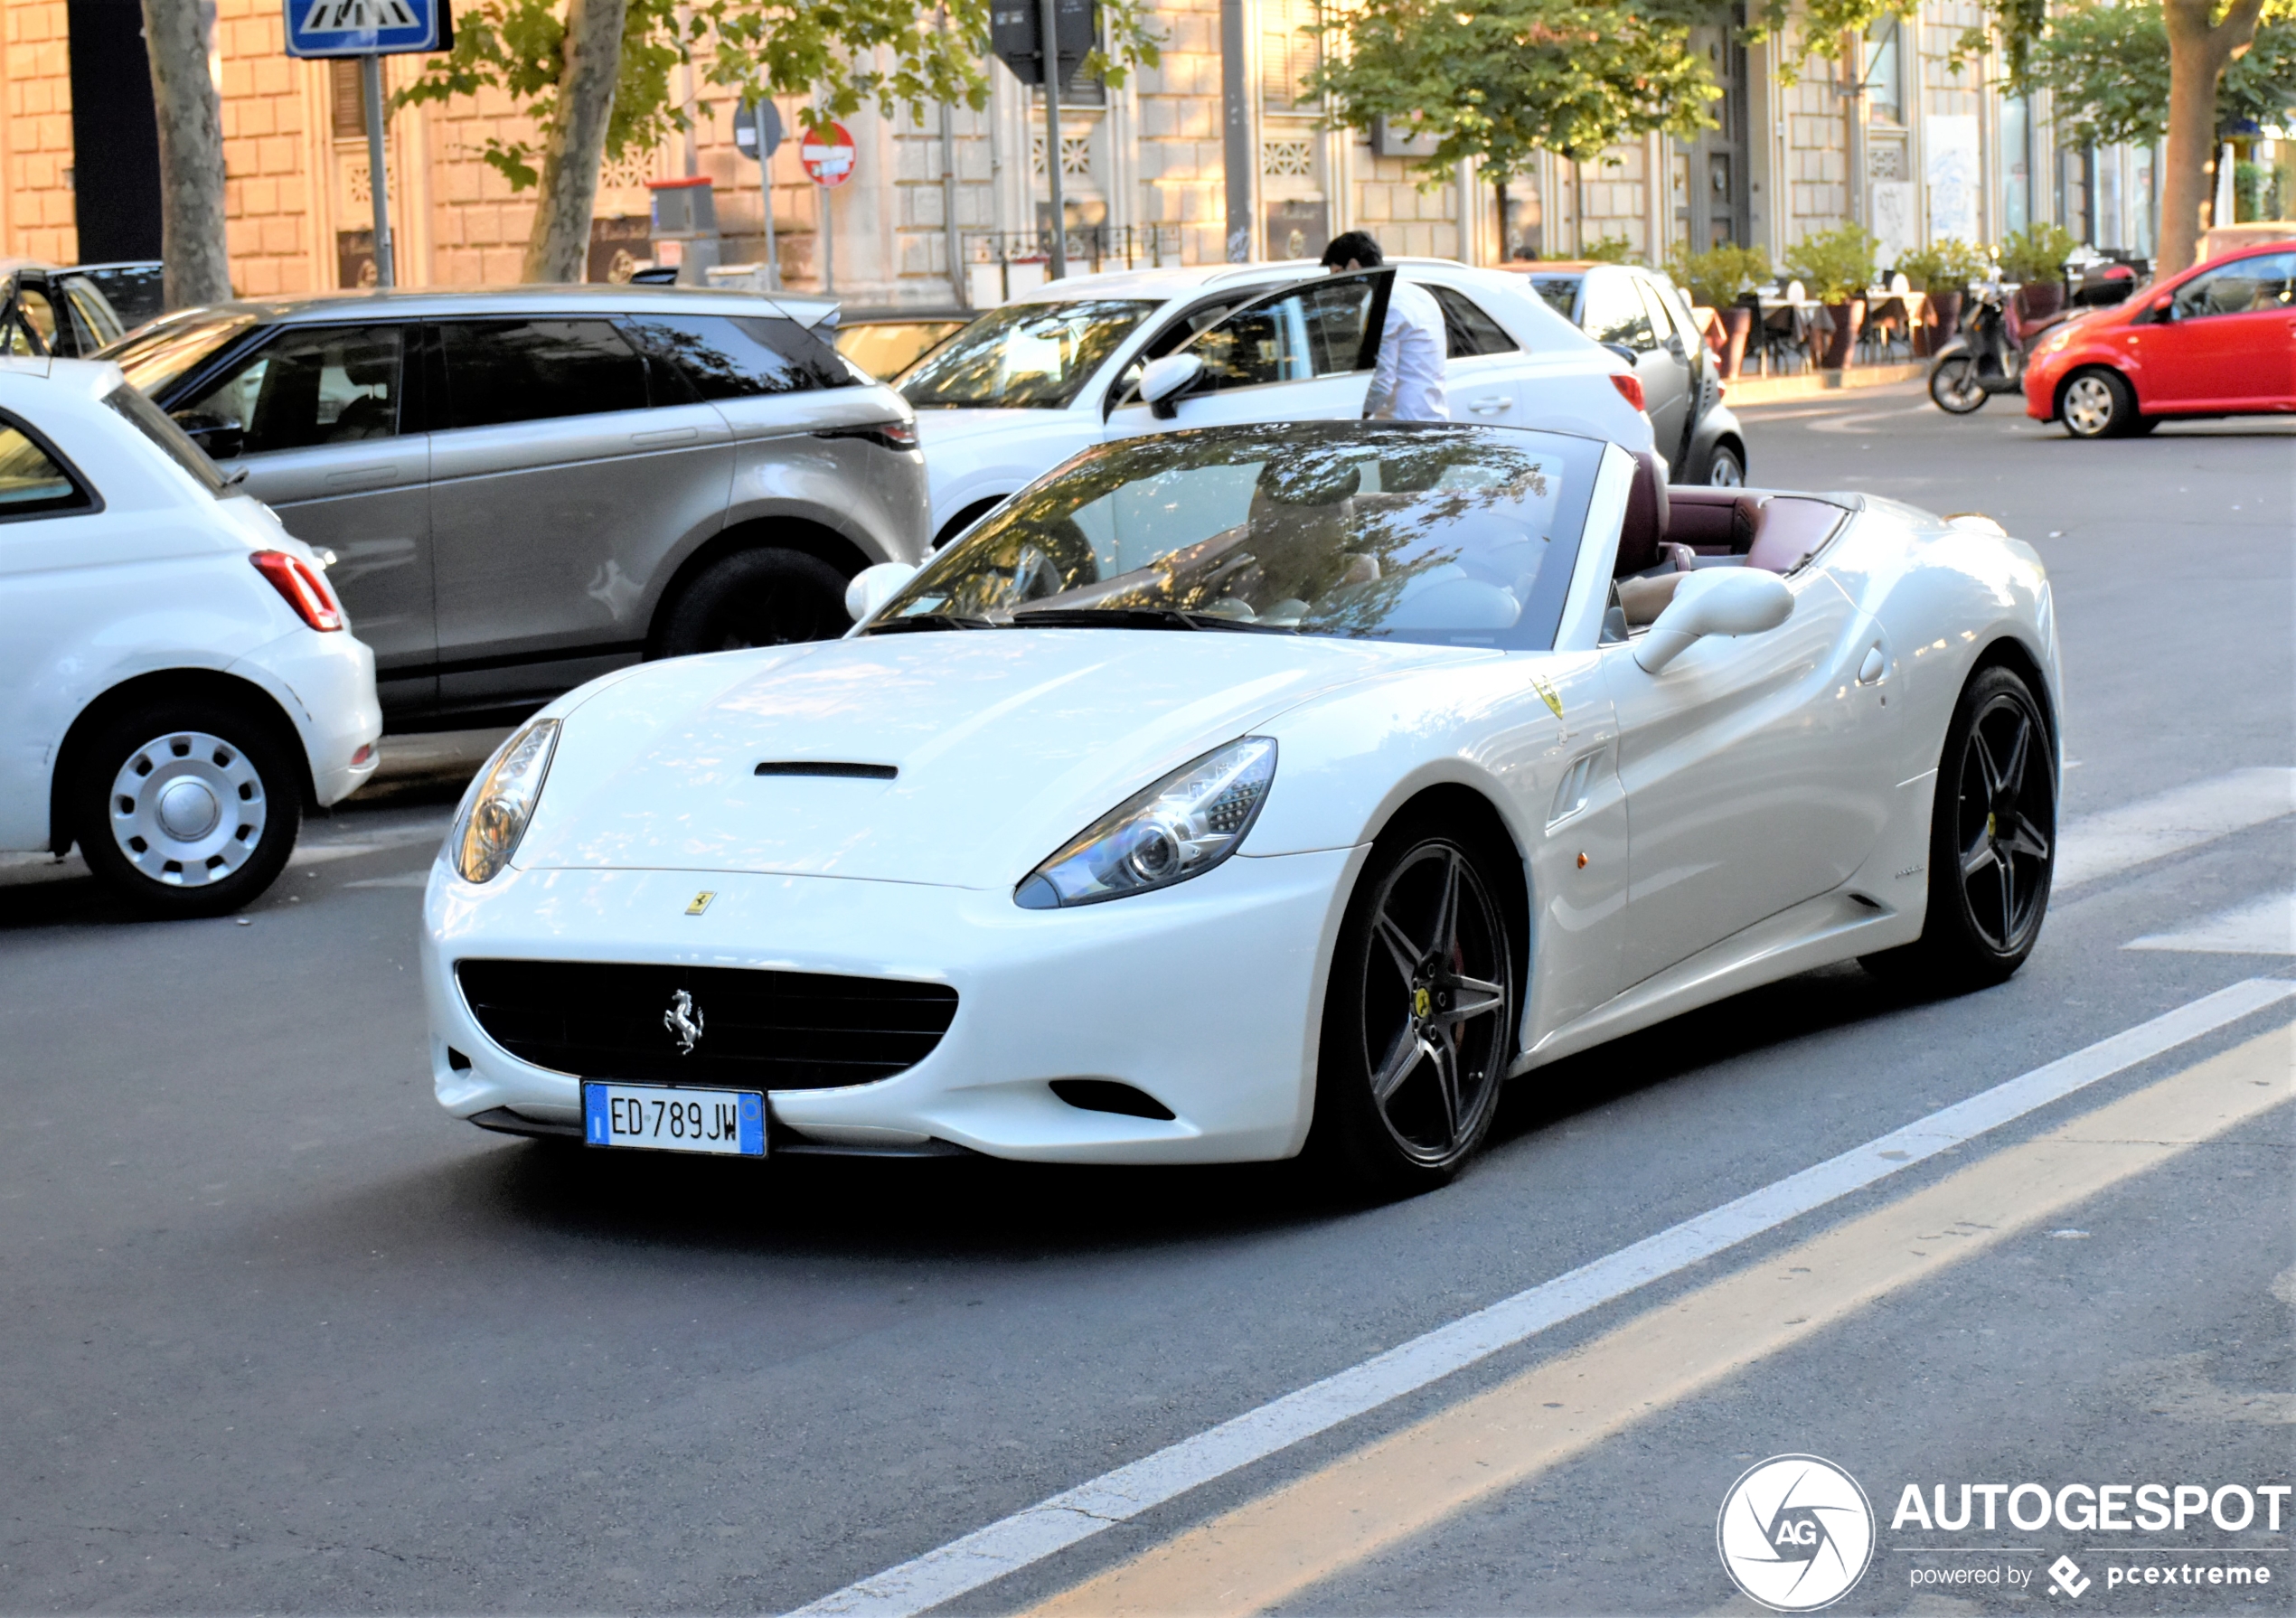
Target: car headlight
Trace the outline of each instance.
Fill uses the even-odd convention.
[[[449,861],[465,880],[474,883],[486,883],[506,865],[522,836],[539,799],[560,727],[557,719],[533,721],[509,738],[466,795],[446,848]]]
[[[1040,865],[1015,890],[1016,904],[1034,910],[1088,904],[1168,887],[1209,870],[1236,851],[1256,818],[1274,777],[1277,747],[1271,738],[1247,737],[1218,748],[1173,772],[1102,817]]]

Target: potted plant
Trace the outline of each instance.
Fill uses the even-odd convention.
[[[1879,239],[1873,231],[1852,222],[1806,237],[1789,252],[1787,269],[1804,284],[1807,294],[1824,306],[1834,325],[1823,363],[1826,368],[1837,371],[1846,367],[1864,316],[1863,295],[1875,278]]]
[[[2043,319],[2062,308],[2065,301],[2064,264],[2078,247],[2076,240],[2062,227],[2043,221],[2003,238],[1996,253],[2005,278],[2021,283],[2018,297],[2027,319]]]
[[[1956,331],[1968,285],[1988,270],[1990,261],[1982,249],[1956,238],[1947,238],[1901,257],[1896,271],[1906,275],[1910,288],[1925,293],[1925,314],[1942,339],[1951,337]]]
[[[1670,257],[1666,268],[1674,280],[1689,293],[1695,307],[1714,310],[1724,333],[1723,377],[1736,377],[1756,310],[1741,300],[1749,288],[1772,278],[1773,270],[1766,249],[1725,242],[1703,253],[1693,253],[1680,246]]]

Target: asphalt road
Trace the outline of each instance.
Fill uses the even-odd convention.
[[[2290,973],[2284,910],[2239,917],[2296,886],[2290,819],[2237,815],[2174,849],[2188,807],[2296,765],[2296,432],[2275,423],[2169,428],[2143,441],[2077,445],[1994,405],[1958,421],[1896,388],[1747,410],[1757,483],[1877,491],[1939,510],[1983,509],[2038,546],[2053,569],[2066,656],[2067,819],[2118,813],[2143,836],[2060,896],[2028,970],[1983,995],[1909,1002],[1848,966],[1744,996],[1539,1074],[1510,1091],[1488,1156],[1447,1191],[1383,1209],[1339,1207],[1281,1168],[1151,1172],[789,1159],[758,1169],[549,1149],[453,1124],[431,1102],[413,959],[420,883],[455,793],[450,748],[380,801],[314,823],[290,874],[240,921],[144,925],[111,909],[73,862],[0,867],[0,1611],[783,1611],[814,1601],[1408,1340],[2232,983]],[[1011,1613],[1139,1566],[1140,1611],[1223,1605],[1158,1595],[1176,1536],[1243,1568],[1233,1605],[1304,1613],[1754,1613],[1716,1557],[1715,1516],[1732,1481],[1764,1456],[1814,1452],[1857,1476],[1882,1517],[1872,1568],[1835,1611],[2283,1611],[2296,1605],[2291,1519],[2241,1530],[1919,1536],[1889,1526],[1902,1482],[2296,1484],[2296,1166],[2290,1106],[2276,1105],[1995,1239],[1744,1352],[1687,1392],[1637,1384],[1597,1441],[1453,1510],[1413,1515],[1424,1484],[1398,1471],[1356,1502],[1361,1542],[1276,1578],[1251,1512],[1545,1367],[1590,1365],[1716,1284],[1775,1262],[2004,1155],[2287,1024],[2285,1000],[1557,1325],[1319,1435],[1239,1468],[960,1597],[949,1612]],[[2272,1568],[2270,1585],[2107,1587],[2102,1553],[2137,1540],[2154,1557]],[[2022,1568],[2025,1585],[1920,1585],[1915,1567]],[[2088,1566],[2084,1597],[2054,1594],[2045,1567],[2062,1552]]]

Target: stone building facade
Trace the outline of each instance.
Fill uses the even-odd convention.
[[[858,149],[852,179],[833,191],[807,182],[794,132],[771,164],[770,185],[734,142],[730,104],[700,107],[692,136],[612,165],[598,191],[592,269],[600,278],[652,258],[648,182],[699,174],[713,183],[723,263],[760,260],[770,195],[783,286],[833,291],[857,307],[984,307],[1043,279],[1051,162],[1062,177],[1072,274],[1118,264],[1217,262],[1236,235],[1250,258],[1312,257],[1338,230],[1369,229],[1389,251],[1468,259],[1570,256],[1608,241],[1651,259],[1676,242],[1760,241],[1778,256],[1802,235],[1854,218],[1900,248],[1947,234],[1987,242],[2032,220],[2055,219],[2096,246],[2150,249],[2159,165],[2148,151],[2058,152],[2045,106],[2009,100],[1992,88],[1998,62],[1948,63],[1953,42],[1978,19],[1982,0],[1924,0],[1915,15],[1802,64],[1797,81],[1783,82],[1772,46],[1741,44],[1727,5],[1696,37],[1727,89],[1713,129],[1695,142],[1639,139],[1583,164],[1546,156],[1500,193],[1470,167],[1430,176],[1415,165],[1407,131],[1330,129],[1301,83],[1315,61],[1317,0],[1154,0],[1163,60],[1116,86],[1077,85],[1065,94],[1056,151],[1048,149],[1040,96],[993,65],[989,107],[866,112],[845,121]],[[353,68],[286,58],[278,0],[218,0],[213,68],[223,93],[233,279],[243,294],[294,293],[358,285],[372,273],[367,155]],[[0,0],[7,94],[0,118],[0,252],[74,260],[90,188],[75,172],[76,147],[130,98],[132,83],[90,87],[75,64],[71,33],[113,0]],[[508,103],[485,97],[400,112],[386,139],[400,282],[464,286],[515,280],[532,206],[478,156],[487,137],[531,135]],[[1240,89],[1245,137],[1237,144],[1245,217],[1230,221],[1226,107]],[[407,83],[417,64],[387,61],[390,84]],[[1230,64],[1222,42],[1241,33],[1241,62]]]

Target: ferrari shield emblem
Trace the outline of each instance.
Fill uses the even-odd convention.
[[[1564,716],[1563,704],[1557,691],[1551,682],[1543,676],[1534,673],[1530,678],[1533,688],[1559,721]]]

